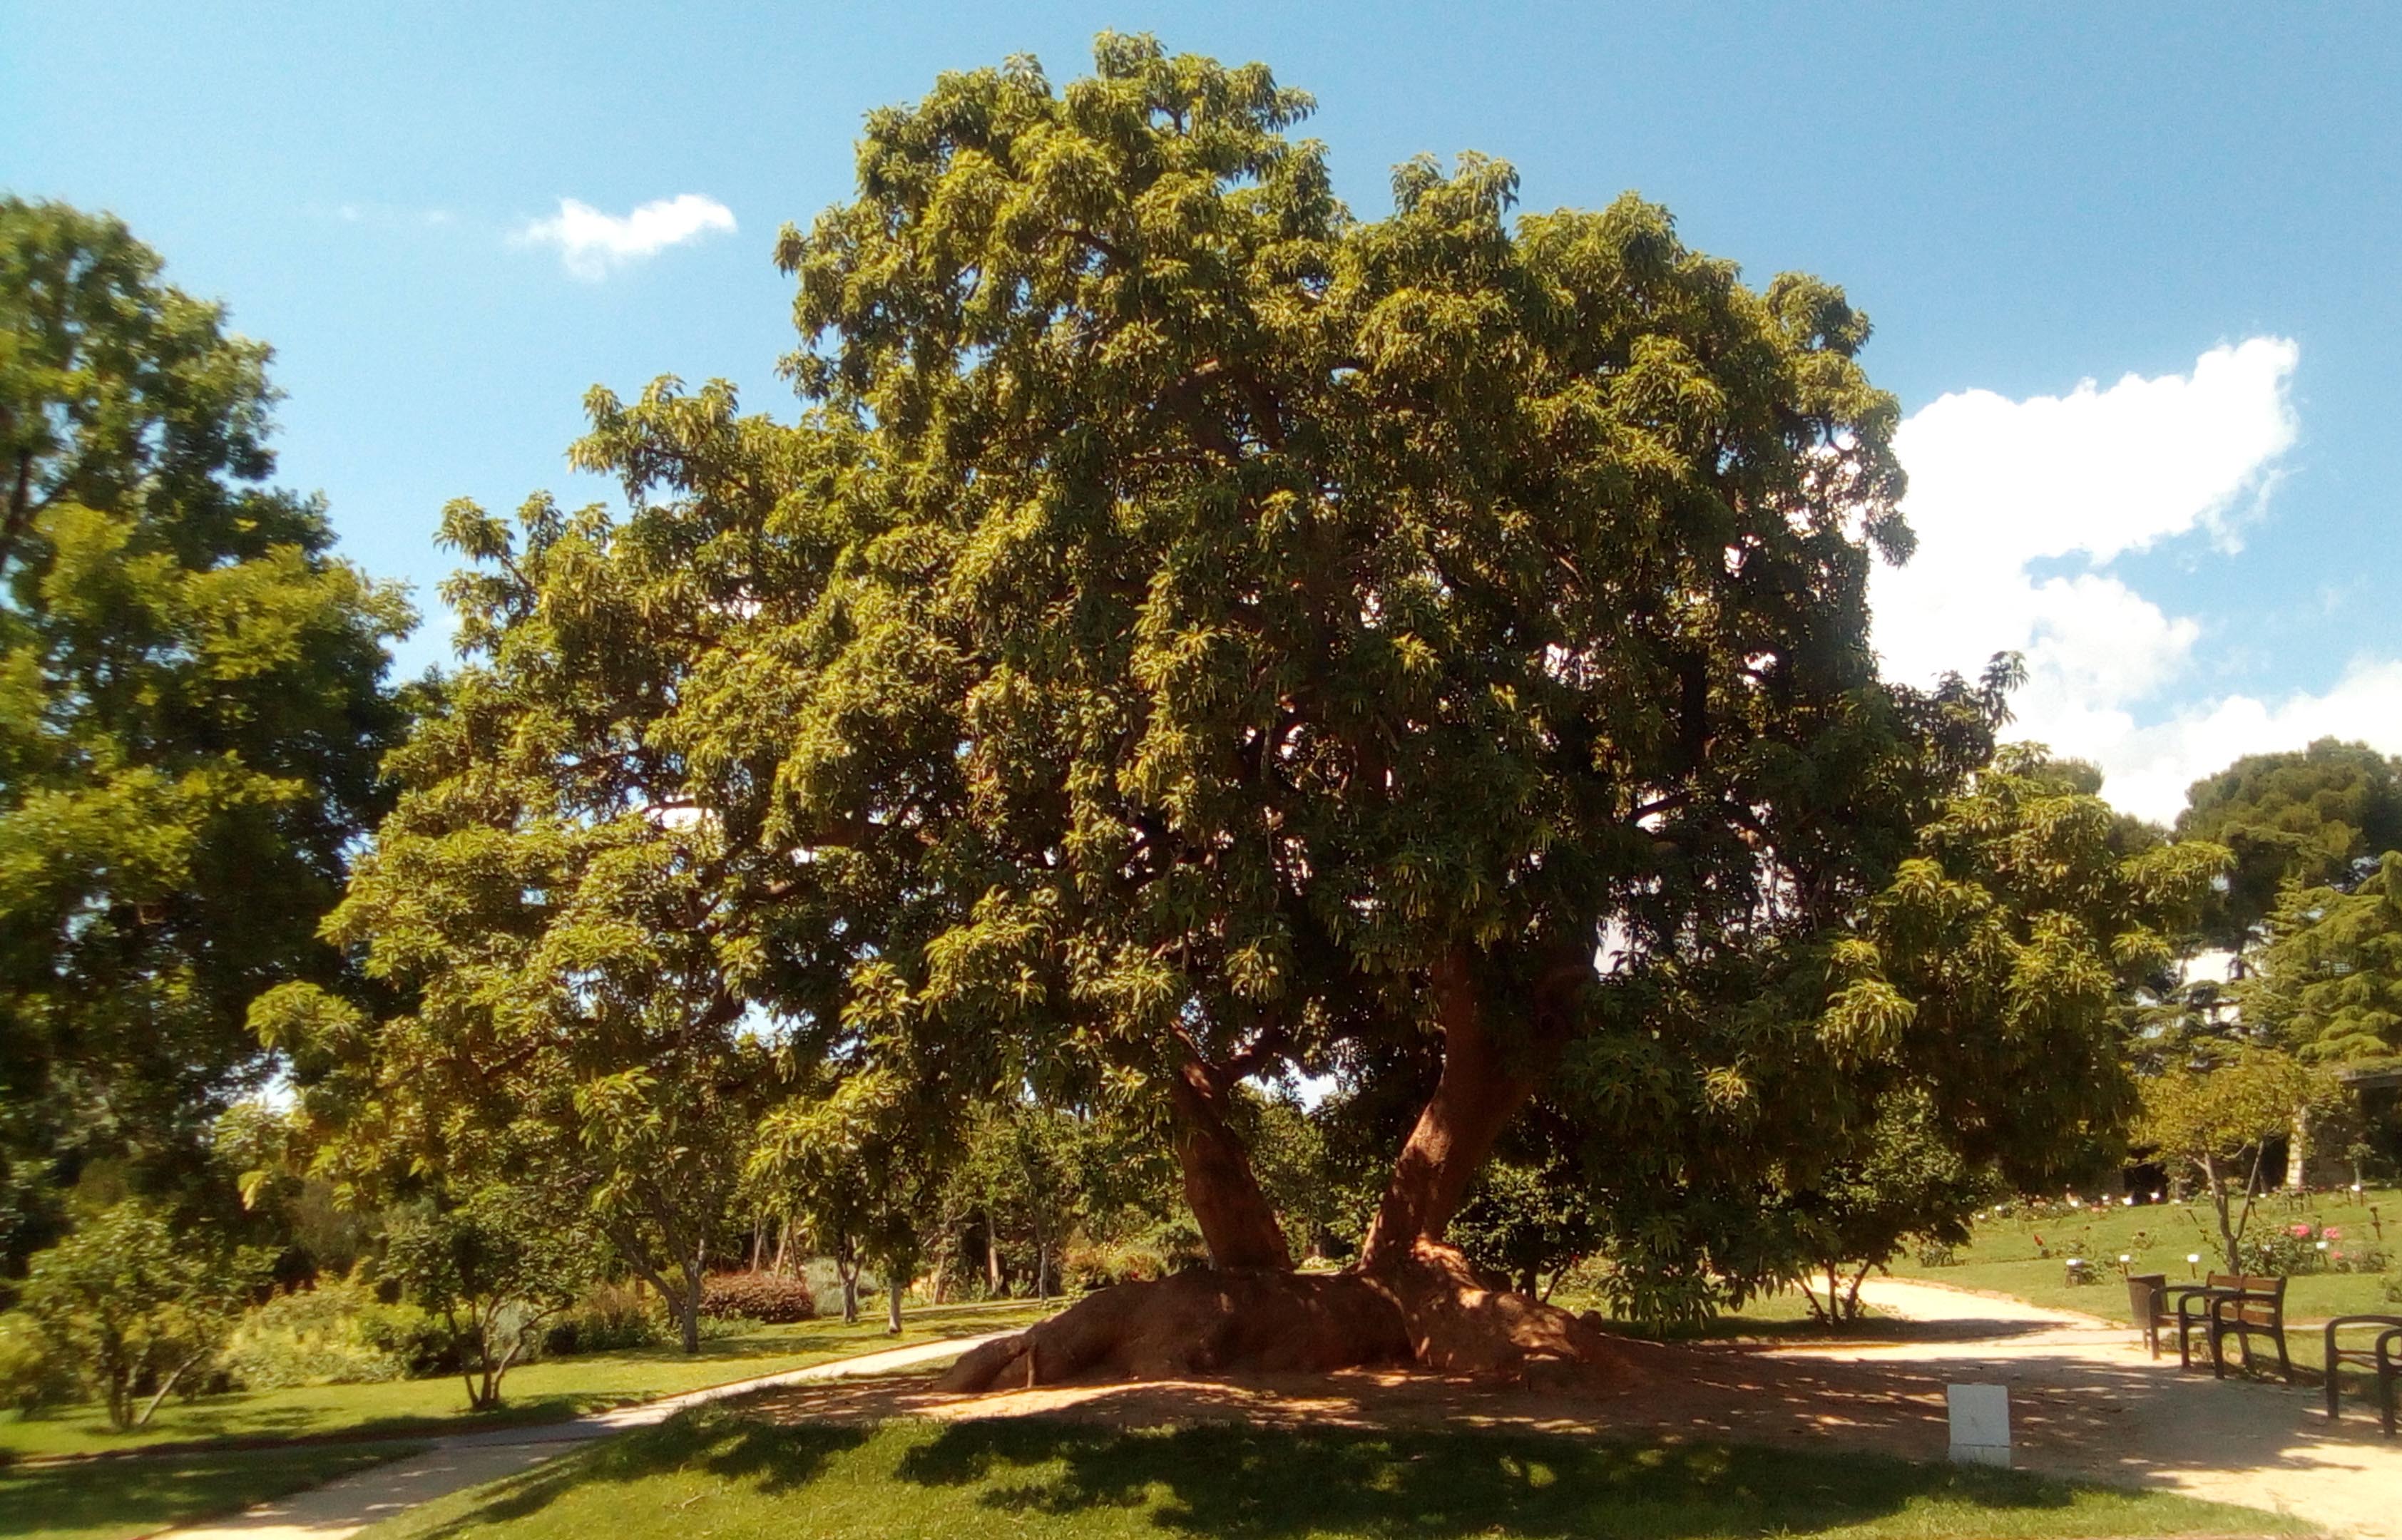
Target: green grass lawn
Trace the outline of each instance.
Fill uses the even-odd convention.
[[[994,1330],[1032,1321],[1038,1313],[1029,1303],[920,1309],[907,1313],[902,1337],[886,1337],[879,1315],[852,1327],[821,1321],[766,1327],[745,1336],[706,1342],[699,1355],[688,1358],[671,1347],[565,1357],[533,1363],[513,1370],[504,1383],[508,1404],[495,1413],[469,1414],[463,1384],[456,1378],[238,1393],[163,1405],[148,1427],[123,1435],[111,1430],[96,1404],[61,1408],[30,1418],[0,1412],[0,1462],[12,1457],[83,1453],[154,1445],[323,1436],[393,1437],[447,1433],[510,1423],[559,1421],[587,1411],[893,1346]]]
[[[2118,1276],[2118,1258],[2127,1255],[2135,1272],[2163,1272],[2175,1284],[2225,1269],[2217,1255],[2215,1216],[2207,1203],[2086,1208],[2044,1219],[2016,1215],[1981,1225],[1955,1265],[1928,1268],[1908,1256],[1895,1260],[1894,1274],[2010,1294],[2036,1303],[2073,1309],[2123,1322],[2129,1318],[2127,1291]],[[2257,1234],[2299,1222],[2341,1226],[2346,1245],[2377,1247],[2402,1260],[2402,1190],[2386,1189],[2353,1195],[2310,1195],[2297,1204],[2279,1194],[2257,1202],[2249,1233]],[[2323,1321],[2331,1315],[2401,1309],[2382,1299],[2383,1278],[2374,1273],[2309,1273],[2294,1276],[2287,1296],[2291,1319]],[[2074,1255],[2097,1264],[2102,1282],[2083,1287],[2065,1284],[2064,1259]]]
[[[2121,1323],[2130,1321],[2129,1298],[2117,1260],[2125,1254],[2132,1272],[2165,1273],[2172,1284],[2195,1281],[2225,1265],[2216,1260],[2215,1217],[2207,1203],[2086,1208],[2046,1217],[2014,1215],[1982,1223],[1953,1266],[1927,1267],[1910,1256],[1895,1259],[1894,1275],[2010,1295],[2036,1304],[2078,1311]],[[2359,1195],[2315,1194],[2296,1202],[2276,1194],[2257,1203],[2249,1234],[2298,1223],[2340,1226],[2346,1246],[2376,1246],[2402,1260],[2402,1190],[2383,1188]],[[2386,1276],[2371,1273],[2308,1273],[2293,1276],[2287,1292],[2288,1344],[2297,1364],[2316,1369],[2322,1363],[2320,1334],[2311,1325],[2342,1313],[2402,1313],[2402,1305],[2383,1298]],[[2096,1264],[2098,1283],[2073,1286],[2065,1282],[2065,1259],[2074,1255]]]
[[[2070,1484],[2022,1473],[1710,1443],[1622,1444],[1538,1435],[1197,1426],[1128,1432],[1045,1419],[780,1428],[712,1408],[416,1510],[366,1532],[375,1540],[572,1540],[604,1532],[614,1540],[684,1540],[698,1534],[943,1540],[1005,1534],[1033,1540],[1119,1540],[1174,1534],[1254,1540],[1459,1540],[1521,1537],[1885,1536],[2089,1536],[2307,1533],[2298,1520],[2178,1497]]]
[[[227,1514],[416,1451],[415,1445],[385,1444],[159,1456],[94,1464],[0,1467],[0,1536],[9,1540],[125,1540],[166,1526]]]

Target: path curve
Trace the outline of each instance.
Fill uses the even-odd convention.
[[[2315,1383],[2288,1388],[2271,1380],[2217,1381],[2205,1372],[2180,1372],[2174,1354],[2154,1362],[2133,1328],[2079,1313],[1914,1280],[1871,1279],[1861,1297],[1884,1313],[1943,1328],[1928,1339],[1778,1349],[1778,1354],[1917,1367],[1952,1382],[1998,1382],[2010,1386],[2019,1464],[2047,1473],[2177,1490],[2200,1497],[2286,1512],[2362,1540],[2402,1540],[2402,1441],[2380,1438],[2374,1409],[2348,1396],[2342,1421],[2328,1424]]]
[[[1009,1332],[942,1340],[840,1359],[610,1409],[560,1423],[448,1436],[420,1453],[250,1508],[231,1518],[160,1533],[154,1540],[341,1540],[376,1522],[465,1488],[516,1474],[580,1444],[659,1423],[690,1407],[776,1387],[911,1368],[949,1358]]]

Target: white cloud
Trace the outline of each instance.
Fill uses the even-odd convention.
[[[724,204],[701,195],[687,193],[642,204],[624,216],[609,215],[576,199],[561,198],[557,216],[530,222],[514,238],[518,244],[555,245],[571,275],[596,282],[614,267],[649,257],[669,247],[688,241],[713,231],[733,232],[737,227],[733,214]]]
[[[2357,661],[2331,689],[2320,694],[2298,692],[2273,703],[2237,694],[2199,704],[2157,724],[2122,728],[2102,759],[2109,779],[2105,791],[2115,804],[2152,818],[2170,819],[2183,805],[2188,786],[2243,754],[2297,749],[2325,736],[2367,742],[2386,753],[2402,753],[2402,660]]]
[[[2189,781],[2243,752],[2301,745],[2312,732],[2366,733],[2380,691],[2402,699],[2402,664],[2360,670],[2326,697],[2298,696],[2272,708],[2239,695],[2202,703],[2142,727],[2134,710],[2180,681],[2202,628],[2193,618],[2170,615],[2105,568],[2115,558],[2201,529],[2231,553],[2236,522],[2265,495],[2298,430],[2286,392],[2299,351],[2289,339],[2257,338],[2203,353],[2189,375],[2125,378],[2106,390],[2086,380],[2066,395],[2013,401],[1982,390],[1946,395],[1908,419],[1896,442],[1912,481],[1905,510],[1920,539],[1917,556],[1903,569],[1880,568],[1871,581],[1875,640],[1889,677],[1922,684],[1947,668],[1974,673],[1993,653],[2013,649],[2026,655],[2030,681],[2015,701],[2018,734],[2103,765],[2111,801],[2150,818],[2173,817]],[[2037,577],[2036,564],[2064,559],[2086,570]]]

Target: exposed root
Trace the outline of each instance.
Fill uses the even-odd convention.
[[[1486,1286],[1454,1247],[1420,1245],[1409,1258],[1369,1273],[1318,1275],[1282,1272],[1191,1271],[1158,1282],[1124,1285],[1096,1294],[1036,1327],[972,1350],[937,1381],[941,1391],[973,1393],[1099,1380],[1163,1380],[1237,1372],[1322,1372],[1360,1366],[1414,1364],[1439,1371],[1504,1380],[1627,1378],[1633,1371],[1607,1331],[1566,1311]]]

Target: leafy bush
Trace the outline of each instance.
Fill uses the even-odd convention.
[[[742,1318],[765,1324],[785,1324],[814,1319],[818,1313],[814,1292],[806,1277],[757,1272],[713,1274],[704,1281],[700,1308],[701,1316],[711,1319]]]
[[[654,1346],[664,1339],[657,1302],[621,1284],[602,1284],[587,1291],[564,1317],[552,1325],[545,1334],[544,1353],[556,1355],[614,1352]]]
[[[1125,1283],[1153,1281],[1168,1275],[1183,1266],[1183,1259],[1168,1248],[1157,1244],[1149,1237],[1115,1241],[1070,1244],[1062,1258],[1062,1277],[1068,1291],[1086,1292]]]
[[[373,1350],[401,1364],[403,1377],[414,1379],[458,1372],[461,1363],[458,1341],[449,1325],[413,1303],[380,1304],[374,1313],[361,1318],[361,1339]]]
[[[334,1279],[314,1287],[279,1294],[244,1315],[218,1362],[237,1385],[257,1391],[314,1384],[377,1382],[403,1378],[409,1366],[404,1358],[377,1341],[367,1318],[395,1310],[376,1301],[372,1290],[362,1283]]]
[[[202,1376],[234,1328],[249,1301],[267,1284],[273,1254],[262,1247],[232,1247],[207,1233],[173,1224],[166,1214],[138,1200],[127,1200],[86,1218],[58,1244],[32,1258],[22,1294],[24,1308],[62,1360],[72,1364],[93,1395],[104,1401],[111,1425],[120,1430],[145,1425],[161,1402],[189,1377]]]
[[[2298,1221],[2241,1242],[2241,1254],[2246,1272],[2287,1275],[2316,1272],[2381,1272],[2391,1264],[2388,1252],[2380,1245],[2348,1243],[2342,1227]]]
[[[1915,1256],[1920,1266],[1929,1268],[1940,1268],[1959,1265],[1959,1257],[1956,1247],[1949,1244],[1930,1241],[1920,1244]]]
[[[73,1399],[78,1389],[76,1375],[37,1324],[21,1311],[0,1314],[0,1402],[28,1415],[46,1406]]]

